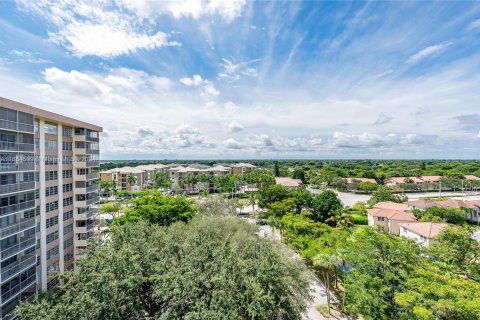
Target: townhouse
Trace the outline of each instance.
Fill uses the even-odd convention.
[[[448,224],[444,223],[420,222],[413,223],[400,223],[400,236],[408,238],[414,240],[418,244],[424,247],[430,246],[434,239]]]

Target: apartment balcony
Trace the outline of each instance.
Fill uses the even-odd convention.
[[[25,256],[21,256],[19,261],[6,267],[7,268],[2,268],[1,274],[1,278],[0,282],[2,283],[8,280],[14,276],[19,274],[21,272],[35,265],[37,260],[35,255],[27,255]]]
[[[28,201],[20,203],[2,207],[0,207],[0,215],[3,215],[12,213],[24,210],[30,209],[35,207],[35,200],[30,200],[32,201]]]
[[[99,202],[99,198],[97,195],[96,197],[88,199],[86,201],[87,206],[98,203]]]
[[[99,213],[99,209],[97,208],[91,208],[91,209],[82,213],[78,213],[75,215],[75,219],[78,220],[86,220],[93,217],[97,216]]]
[[[14,121],[10,121],[2,119],[0,119],[0,128],[8,130],[25,132],[30,133],[34,133],[34,126],[29,124],[19,123]]]
[[[100,177],[100,174],[98,173],[91,173],[86,175],[86,180],[96,180],[97,178],[97,181]]]
[[[32,161],[32,163],[0,163],[0,172],[6,172],[25,171],[31,171],[35,170],[35,165]]]
[[[86,154],[92,154],[96,155],[99,154],[99,149],[93,149],[87,148],[86,150]]]
[[[10,235],[18,233],[30,228],[34,227],[36,224],[35,218],[31,218],[27,219],[21,219],[19,222],[9,226],[0,228],[0,238],[4,238],[10,236]]]
[[[91,161],[87,161],[86,164],[87,167],[99,167],[100,164],[99,161],[95,160],[89,160]]]
[[[18,293],[30,287],[34,284],[36,283],[36,274],[34,274],[22,281],[14,287],[9,290],[1,295],[2,300],[2,304],[4,304]]]
[[[0,185],[0,194],[16,193],[17,192],[31,190],[35,190],[36,185],[34,181],[30,181],[32,182],[23,182],[11,184],[4,185]]]
[[[77,141],[87,141],[87,136],[85,131],[83,132],[76,132],[74,135],[74,140]]]
[[[34,236],[26,238],[21,238],[21,239],[20,243],[15,244],[7,248],[1,250],[1,258],[2,260],[18,253],[21,251],[33,246],[35,246],[36,242],[36,240]]]
[[[13,142],[8,142],[0,141],[0,151],[11,151],[15,152],[19,151],[24,152],[34,152],[34,144],[19,143]]]
[[[87,150],[85,146],[81,147],[77,146],[74,145],[72,149],[73,149],[73,154],[76,155],[83,155],[87,154],[86,150]]]

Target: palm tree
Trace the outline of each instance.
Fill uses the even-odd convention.
[[[134,176],[131,172],[127,177],[127,182],[129,183],[131,191],[131,198],[133,198],[133,186],[137,183],[137,179],[136,176]]]
[[[325,290],[327,298],[328,314],[330,314],[330,302],[329,285],[330,287],[329,280],[329,272],[330,268],[335,268],[336,266],[336,260],[334,256],[327,254],[318,254],[313,258],[313,262],[314,266],[321,268],[324,282]]]
[[[343,289],[342,306],[342,310],[345,310],[345,306],[346,288],[347,277],[346,266],[346,250],[341,248],[338,248],[336,251],[337,256],[342,265],[343,279]]]

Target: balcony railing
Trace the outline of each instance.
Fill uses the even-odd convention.
[[[86,166],[89,167],[98,167],[99,165],[99,161],[95,161],[91,160],[92,161],[86,161]]]
[[[17,262],[8,266],[4,269],[2,269],[1,276],[1,282],[3,282],[7,280],[11,277],[28,268],[36,264],[36,256],[35,255],[31,255],[27,256],[21,257],[26,259],[23,260],[25,261]]]
[[[86,179],[89,180],[99,179],[100,175],[99,173],[90,173],[86,175]]]
[[[86,192],[89,193],[94,192],[98,192],[99,190],[99,186],[97,185],[91,185],[93,186],[86,187]]]
[[[2,295],[2,303],[4,303],[12,297],[22,290],[27,288],[29,287],[36,282],[36,274],[33,274],[33,275],[29,277],[12,288],[8,291],[3,294]]]
[[[0,166],[0,172],[17,171],[28,171],[33,170],[35,169],[35,165],[32,161],[32,163],[1,163]]]
[[[13,130],[31,133],[34,133],[34,126],[32,125],[22,123],[18,123],[18,122],[1,119],[0,120],[0,128],[4,129]]]
[[[0,207],[0,215],[8,214],[11,213],[19,211],[28,209],[36,207],[35,206],[35,200],[31,200],[29,201],[2,207]]]
[[[18,244],[18,243],[13,245],[13,246],[6,248],[1,251],[1,259],[3,259],[13,255],[27,248],[35,245],[36,244],[36,240],[33,235],[32,237],[24,240]]]
[[[29,182],[23,182],[5,185],[0,185],[0,194],[10,193],[28,190],[32,190],[35,189],[35,183],[36,182],[33,181]]]
[[[97,149],[93,149],[87,148],[86,151],[87,154],[99,154],[99,150]]]
[[[31,227],[35,226],[35,218],[30,218],[28,219],[21,219],[18,224],[17,222],[13,225],[1,228],[0,231],[0,237],[3,238],[22,231]]]
[[[94,204],[99,202],[99,197],[93,197],[95,198],[88,199],[86,200],[86,204],[89,205]]]
[[[0,150],[13,151],[26,151],[33,152],[34,150],[34,144],[18,143],[14,142],[10,142],[0,141]]]

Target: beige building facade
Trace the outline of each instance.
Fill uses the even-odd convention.
[[[54,287],[57,283],[52,277],[54,273],[75,269],[75,260],[79,258],[86,247],[86,240],[95,235],[98,222],[99,141],[100,127],[0,97],[0,190],[1,296],[1,308],[0,319],[9,319],[14,308],[22,300],[33,299],[38,291],[43,291]]]

